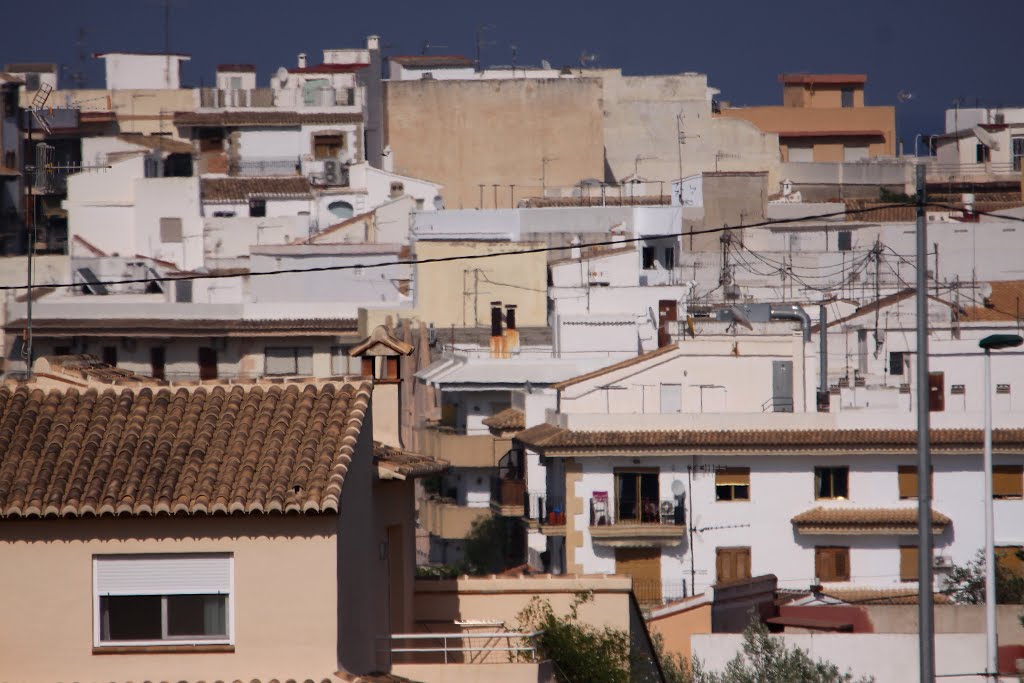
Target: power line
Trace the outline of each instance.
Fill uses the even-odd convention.
[[[869,209],[854,209],[789,219],[772,219],[750,224],[671,233],[560,246],[545,246],[497,253],[475,254],[417,259],[408,259],[377,263],[336,265],[300,268],[289,268],[241,273],[202,273],[144,278],[128,278],[91,282],[87,284],[98,285],[147,284],[157,282],[190,281],[303,273],[328,272],[361,269],[373,269],[394,266],[407,266],[470,260],[475,260],[570,250],[576,248],[611,246],[651,240],[728,232],[739,230],[812,220],[816,220],[902,205],[893,204]],[[34,287],[47,287],[56,289],[79,287],[86,283],[44,283]],[[27,289],[27,285],[0,285],[0,291],[6,291]]]

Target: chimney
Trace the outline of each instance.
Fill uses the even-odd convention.
[[[367,49],[371,51],[378,50],[380,49],[380,37],[376,35],[371,35],[367,37]]]
[[[506,356],[520,351],[520,344],[519,333],[516,326],[516,310],[517,306],[514,304],[509,304],[505,306],[506,310],[506,328],[504,334],[504,341]]]
[[[299,53],[297,61],[298,68],[307,68],[307,57],[306,53]]]
[[[501,358],[505,357],[505,349],[504,338],[502,328],[502,305],[501,301],[491,301],[491,334],[490,349],[492,358]]]

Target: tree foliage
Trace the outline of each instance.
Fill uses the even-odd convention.
[[[947,579],[942,591],[958,604],[983,604],[985,600],[985,571],[986,563],[983,549],[979,550],[974,559],[962,566],[954,565]],[[1024,604],[1024,578],[1008,569],[1005,565],[997,562],[995,575],[996,581],[996,603],[1001,604]],[[1024,560],[1024,553],[1017,551],[1018,555]]]

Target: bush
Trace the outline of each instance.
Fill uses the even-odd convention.
[[[985,600],[985,579],[984,575],[986,563],[983,550],[979,550],[974,559],[963,566],[954,565],[941,592],[958,604],[983,604]],[[1001,604],[1024,604],[1024,577],[1016,574],[997,562],[996,567],[996,603]],[[1024,553],[1016,551],[1024,560]]]

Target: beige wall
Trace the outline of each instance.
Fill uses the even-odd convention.
[[[415,617],[420,629],[438,631],[437,623],[450,623],[456,620],[477,621],[499,621],[509,628],[518,627],[518,615],[535,596],[547,600],[557,614],[567,615],[575,597],[582,592],[593,591],[593,599],[579,607],[579,616],[582,621],[600,627],[607,627],[629,631],[629,593],[632,585],[629,577],[611,576],[562,576],[540,575],[519,577],[465,577],[455,580],[416,580],[415,605]]]
[[[827,108],[842,108],[842,91],[847,88],[853,88],[853,107],[864,107],[864,85],[842,84],[817,84],[810,86],[803,84],[783,85],[783,105],[790,107]]]
[[[391,81],[385,83],[385,139],[392,149],[395,172],[443,184],[446,208],[481,208],[479,184],[484,184],[483,208],[495,208],[494,187],[497,183],[497,206],[511,207],[510,185],[515,185],[515,198],[541,195],[542,159],[549,158],[544,171],[548,187],[576,185],[585,178],[604,178],[604,149],[602,128],[601,81],[589,78],[470,81],[440,80]]]
[[[86,112],[113,111],[116,115],[120,131],[124,133],[140,133],[144,134],[169,133],[172,138],[179,139],[177,128],[173,125],[174,112],[194,111],[198,105],[198,89],[156,90],[131,90],[71,89],[67,90],[55,90],[49,97],[48,106],[65,106],[66,101]],[[22,106],[26,106],[35,94],[34,92],[22,92]],[[83,160],[85,164],[93,160]],[[108,96],[111,104],[108,109]]]
[[[685,659],[689,660],[691,655],[690,636],[694,634],[712,632],[711,613],[711,604],[706,604],[648,621],[648,627],[652,636],[658,635],[662,637],[666,651],[682,655]]]
[[[547,683],[554,680],[552,662],[546,661],[537,663],[521,662],[509,663],[506,658],[500,662],[477,664],[396,664],[393,669],[394,674],[410,680],[425,683]]]
[[[719,117],[747,120],[763,131],[777,133],[797,131],[824,131],[828,132],[878,130],[884,135],[881,140],[870,137],[869,156],[894,156],[896,152],[895,145],[895,108],[890,106],[880,106],[845,108],[830,108],[782,106],[765,106],[723,109]],[[815,144],[814,161],[843,161],[842,141],[835,138],[806,138],[806,144]],[[787,149],[782,144],[783,160],[788,160]]]
[[[0,615],[0,679],[23,682],[145,680],[323,679],[336,670],[337,658],[335,537],[336,515],[304,517],[153,518],[4,521],[0,526]],[[231,653],[177,654],[93,654],[92,557],[101,553],[186,553],[190,552],[231,552],[234,557],[234,585],[235,651]]]
[[[936,605],[934,619],[935,633],[983,633],[985,629],[984,605]],[[917,633],[917,605],[869,605],[863,607],[867,612],[876,633]],[[1020,615],[1024,610],[1020,605],[997,605],[997,628],[1000,645],[1024,645],[1024,628],[1019,620]]]
[[[490,326],[490,302],[498,300],[518,306],[516,317],[518,326],[545,326],[547,322],[547,255],[541,251],[537,253],[461,261],[421,264],[416,267],[416,300],[414,316],[441,329],[452,326]],[[432,241],[420,240],[415,245],[416,259],[505,253],[545,246],[538,242],[513,242]]]

